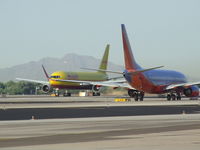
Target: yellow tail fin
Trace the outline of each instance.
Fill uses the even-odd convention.
[[[99,69],[106,70],[107,68],[108,61],[109,51],[110,46],[108,43],[107,46],[106,46],[104,54],[100,64]]]

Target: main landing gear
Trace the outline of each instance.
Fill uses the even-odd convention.
[[[100,93],[98,92],[93,92],[92,95],[95,96],[100,96]]]
[[[181,94],[179,93],[171,93],[167,94],[167,99],[168,101],[173,100],[181,100]]]
[[[71,93],[66,90],[67,91],[60,91],[59,89],[55,89],[54,93],[56,97],[59,97],[62,93],[63,97],[70,97],[71,95]]]
[[[143,101],[144,96],[144,92],[131,89],[129,91],[128,89],[128,94],[129,96],[134,98],[135,101],[139,101],[137,100]]]
[[[71,95],[72,94],[68,92],[66,93],[67,92],[63,93],[63,97],[70,97]]]

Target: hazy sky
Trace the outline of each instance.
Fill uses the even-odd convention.
[[[135,57],[140,65],[144,67],[152,67],[162,65],[167,69],[171,69],[178,70],[190,76],[199,77],[200,75],[200,0],[98,0],[8,0],[0,0],[0,68],[8,67],[32,61],[36,61],[44,57],[62,57],[68,53],[77,53],[101,58],[105,47],[107,43],[111,43],[110,56],[110,61],[119,64],[123,64],[123,59],[121,33],[120,23],[125,23]]]

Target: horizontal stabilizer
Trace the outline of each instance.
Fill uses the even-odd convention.
[[[133,71],[129,71],[128,74],[137,75],[139,73],[140,73],[152,70],[158,69],[163,67],[165,66],[159,66],[157,67],[156,67],[145,69]]]
[[[98,69],[84,68],[80,68],[82,69],[94,71],[98,71],[111,73],[120,74],[124,74],[121,72],[114,71],[108,70]]]

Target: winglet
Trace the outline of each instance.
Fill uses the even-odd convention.
[[[100,64],[99,69],[106,70],[107,68],[108,61],[109,51],[110,46],[108,43],[105,49],[105,51]]]
[[[48,74],[45,69],[43,65],[42,66],[43,70],[47,79],[49,80],[49,78]]]
[[[124,55],[125,67],[128,71],[129,69],[136,70],[141,69],[141,68],[136,62],[134,56],[133,56],[131,47],[129,41],[125,26],[123,23],[121,26],[122,33],[122,37],[123,43]]]

